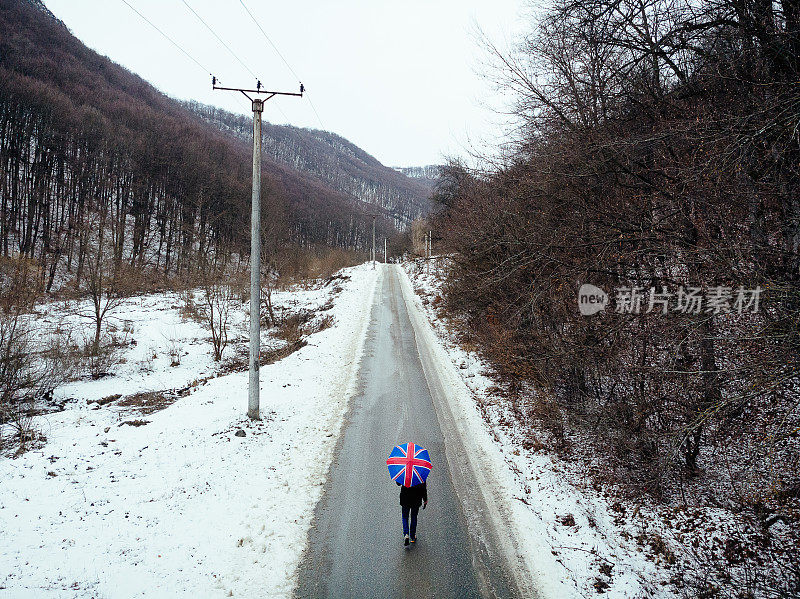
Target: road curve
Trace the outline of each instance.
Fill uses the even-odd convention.
[[[323,496],[317,506],[295,593],[298,598],[512,597],[499,572],[503,565],[487,563],[487,558],[473,548],[465,516],[455,491],[445,452],[445,442],[420,359],[417,343],[401,288],[399,266],[377,266],[383,269],[377,287],[356,390],[337,448]],[[427,510],[420,510],[417,544],[410,549],[403,548],[398,488],[388,477],[385,460],[392,445],[412,440],[428,449],[434,466],[428,484],[430,501]]]

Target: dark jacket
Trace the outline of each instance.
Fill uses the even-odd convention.
[[[423,501],[427,502],[427,489],[426,482],[412,487],[401,486],[400,493],[400,503],[402,507],[419,508]]]

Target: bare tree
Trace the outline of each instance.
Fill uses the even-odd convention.
[[[228,343],[228,333],[231,311],[234,305],[238,300],[235,288],[219,271],[212,270],[204,275],[204,280],[202,289],[203,295],[203,315],[205,323],[211,333],[214,358],[217,362],[221,360]]]
[[[38,400],[45,402],[52,398],[53,391],[68,377],[71,369],[63,348],[63,339],[49,334],[40,327],[34,327],[31,310],[41,291],[41,278],[34,263],[21,258],[16,260],[0,259],[0,277],[2,284],[0,295],[0,450],[4,445],[2,434],[4,426],[9,426],[13,432],[20,449],[24,451],[27,443],[33,436],[34,403]]]
[[[83,288],[91,303],[91,310],[87,316],[94,322],[94,335],[90,352],[91,356],[97,356],[100,350],[103,325],[107,318],[124,300],[123,291],[128,282],[124,279],[120,264],[115,258],[114,246],[106,234],[107,216],[104,212],[93,214],[88,224],[92,231],[98,232],[96,238],[90,242],[91,247],[89,251],[85,266],[85,278],[83,282]]]

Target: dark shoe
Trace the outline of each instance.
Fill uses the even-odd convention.
[[[404,538],[404,545],[407,546],[409,545],[409,535],[405,535]]]
[[[410,540],[411,544],[416,543],[416,537],[412,537]]]

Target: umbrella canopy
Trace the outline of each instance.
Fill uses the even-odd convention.
[[[413,443],[405,443],[395,446],[386,462],[392,480],[407,487],[411,487],[425,482],[432,467],[427,449]]]

